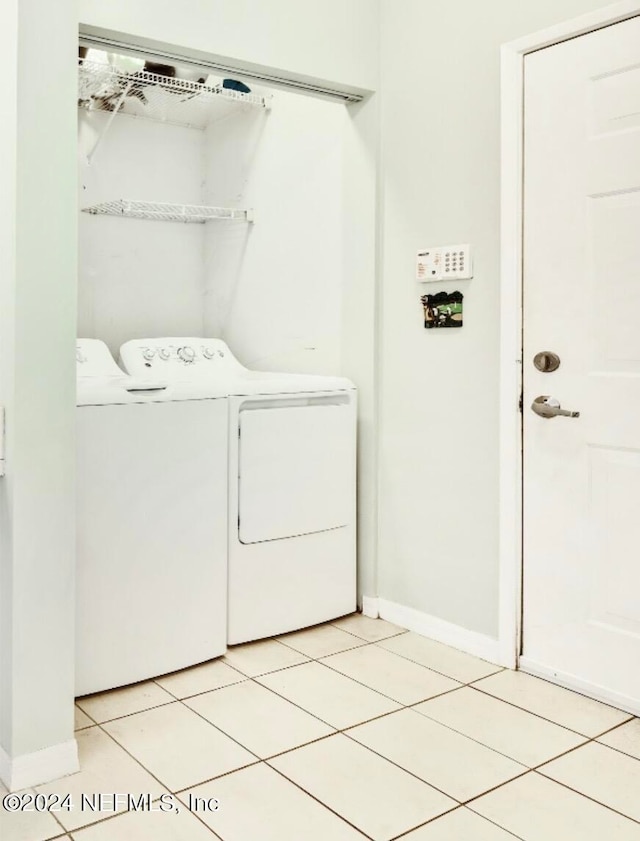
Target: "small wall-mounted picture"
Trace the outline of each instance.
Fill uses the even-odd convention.
[[[445,292],[425,295],[421,297],[424,314],[424,327],[428,329],[435,328],[463,327],[463,294],[457,290],[451,293]]]

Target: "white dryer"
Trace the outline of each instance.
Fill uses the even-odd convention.
[[[195,385],[165,386],[125,375],[116,364],[104,342],[82,339],[77,343],[77,496],[76,695],[83,695],[147,679],[220,656],[226,651],[227,623],[227,472],[228,411],[226,393]]]
[[[200,383],[229,394],[229,570],[228,643],[233,644],[271,636],[320,623],[356,610],[356,387],[346,378],[250,371],[239,363],[222,340],[189,337],[135,340],[120,347],[120,361],[130,374],[176,383]]]

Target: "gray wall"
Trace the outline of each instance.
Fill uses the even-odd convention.
[[[500,106],[500,44],[603,6],[601,0],[456,0],[382,0],[382,96],[383,248],[380,353],[381,362],[378,592],[379,596],[495,638],[498,630],[498,451]],[[472,281],[424,286],[415,282],[415,252],[423,246],[471,242],[475,252],[475,276]],[[421,293],[446,289],[464,292],[464,327],[459,331],[426,331],[422,325]]]

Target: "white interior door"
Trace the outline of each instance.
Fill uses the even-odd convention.
[[[531,54],[525,58],[524,353],[523,445],[524,471],[524,551],[522,668],[542,674],[633,711],[640,712],[640,18],[635,18]],[[537,396],[556,397],[565,409],[579,411],[580,417],[540,417],[529,407]],[[540,351],[554,351],[560,358],[560,368],[548,374],[537,370],[532,359]]]

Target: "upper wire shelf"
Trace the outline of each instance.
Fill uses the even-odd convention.
[[[213,86],[178,78],[172,78],[142,70],[128,73],[108,64],[79,59],[78,105],[87,110],[126,114],[177,125],[203,129],[212,122],[222,118],[240,107],[251,108],[269,108],[269,98],[251,93],[244,93],[217,85]]]
[[[95,215],[111,215],[132,218],[189,223],[202,223],[213,220],[236,220],[253,222],[253,211],[207,206],[135,201],[121,199],[102,203],[83,208],[83,212]]]

